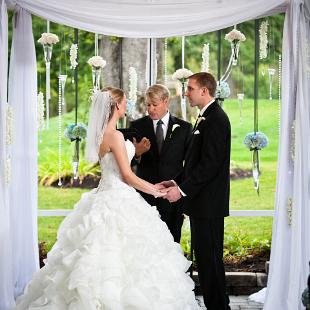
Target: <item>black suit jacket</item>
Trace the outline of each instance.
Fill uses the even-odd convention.
[[[184,199],[184,207],[185,213],[196,218],[215,218],[224,217],[229,215],[230,170],[231,129],[229,119],[216,100],[206,110],[203,115],[205,119],[200,122],[197,127],[192,133],[190,146],[185,159],[185,164],[183,176],[179,186],[182,191],[187,195]]]
[[[161,153],[159,154],[152,120],[149,115],[132,122],[129,126],[138,131],[140,136],[148,138],[150,140],[151,144],[150,150],[142,155],[140,161],[137,165],[137,175],[147,181],[154,184],[162,181],[174,179],[183,172],[184,160],[189,145],[192,128],[191,124],[173,116],[170,114],[167,132],[162,148]],[[156,199],[152,196],[147,194],[141,193],[149,204],[159,206],[166,207],[168,212],[171,208],[170,203],[166,200],[160,198]],[[179,127],[175,127],[172,133],[173,125],[179,125]]]

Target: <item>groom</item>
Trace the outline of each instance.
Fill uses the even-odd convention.
[[[217,84],[213,76],[205,72],[200,72],[189,77],[186,94],[192,107],[198,106],[200,112],[193,131],[189,149],[185,159],[184,174],[180,180],[176,180],[178,185],[174,184],[170,181],[162,182],[165,187],[171,186],[165,198],[172,203],[183,197],[185,211],[190,217],[192,236],[192,242],[198,269],[199,280],[205,304],[208,310],[229,310],[229,299],[225,292],[225,273],[223,261],[224,217],[229,215],[230,167],[230,155],[231,131],[229,119],[218,103],[214,98]]]
[[[148,115],[132,122],[130,127],[138,132],[143,137],[142,140],[135,144],[136,150],[137,175],[143,179],[151,183],[158,183],[164,180],[171,179],[183,172],[183,163],[190,139],[192,128],[190,124],[170,114],[168,107],[169,101],[169,92],[168,88],[160,84],[156,84],[149,87],[146,92],[145,97],[147,107]],[[144,193],[140,193],[151,206],[156,206],[161,218],[167,225],[173,237],[175,242],[180,242],[183,220],[183,216],[181,208],[181,202],[171,203],[168,200],[154,197]]]

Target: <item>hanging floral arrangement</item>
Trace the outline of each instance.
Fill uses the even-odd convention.
[[[201,71],[204,72],[209,72],[209,42],[208,44],[204,44],[203,48],[202,57]]]
[[[37,115],[38,125],[38,130],[41,131],[44,129],[44,113],[45,109],[44,104],[44,96],[42,92],[40,91],[37,96],[38,111]]]
[[[245,35],[241,32],[235,28],[234,29],[225,35],[225,40],[229,41],[231,44],[232,53],[231,56],[232,60],[232,64],[233,66],[237,65],[237,63],[239,52],[240,42],[244,42],[246,39]]]
[[[46,66],[46,96],[45,94],[46,102],[46,128],[49,129],[49,100],[51,99],[50,88],[50,64],[51,62],[53,45],[59,42],[59,39],[57,35],[52,33],[42,33],[40,39],[38,39],[38,42],[43,45],[44,54],[44,58]]]
[[[74,175],[74,179],[77,179],[78,177],[79,155],[79,151],[80,141],[81,141],[86,138],[87,132],[87,127],[85,124],[81,123],[72,123],[67,126],[64,133],[64,136],[72,142],[75,141],[74,154],[72,160],[73,171]]]
[[[228,83],[224,81],[219,81],[221,82],[217,82],[216,96],[215,97],[221,101],[225,101],[223,100],[229,97],[231,93],[230,88]]]
[[[257,191],[258,195],[259,193],[259,177],[260,173],[259,162],[259,151],[268,146],[269,141],[267,137],[264,133],[260,132],[256,131],[258,132],[251,132],[246,135],[244,139],[244,145],[251,151],[253,151],[252,162],[252,171],[254,183],[254,187]]]
[[[182,116],[185,121],[186,119],[186,107],[185,90],[188,77],[192,75],[194,73],[188,69],[184,68],[182,68],[175,71],[172,76],[172,79],[179,82],[181,86],[181,106]]]
[[[78,52],[78,45],[76,44],[72,44],[70,48],[70,64],[71,64],[70,68],[74,70],[78,64],[77,60]]]
[[[99,90],[100,88],[100,81],[101,71],[106,65],[106,61],[100,56],[94,56],[90,58],[87,63],[92,67],[92,71],[93,87],[94,92]]]
[[[267,58],[267,54],[268,50],[267,51],[268,43],[268,39],[267,35],[268,31],[268,21],[266,20],[261,23],[259,30],[259,37],[260,41],[259,46],[259,56],[261,60]]]

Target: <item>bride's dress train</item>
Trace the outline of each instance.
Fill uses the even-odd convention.
[[[156,309],[161,310],[170,309],[181,310],[198,308],[193,291],[194,283],[186,273],[190,265],[183,255],[179,245],[175,243],[165,223],[160,220],[157,210],[149,206],[136,190],[124,183],[121,178],[118,166],[112,153],[108,153],[100,161],[102,177],[98,188],[84,194],[72,213],[67,216],[59,228],[57,241],[52,249],[48,254],[45,267],[35,274],[24,295],[18,299],[16,309],[77,310],[92,310],[105,309],[110,310],[133,309]],[[135,148],[129,140],[125,142],[129,160],[134,156]]]

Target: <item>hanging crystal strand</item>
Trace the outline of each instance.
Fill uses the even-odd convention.
[[[238,101],[239,105],[239,115],[240,123],[242,123],[242,109],[243,105],[244,93],[238,93],[237,96]]]
[[[269,100],[272,100],[272,87],[273,77],[275,73],[276,70],[272,68],[268,68],[269,82]]]
[[[182,79],[182,83],[181,98],[181,111],[183,120],[187,121],[186,120],[186,106],[185,89],[185,79]],[[185,36],[182,36],[182,69],[184,69],[185,65]]]
[[[167,60],[168,54],[167,56],[168,46],[168,41],[167,43],[168,39],[166,37],[164,40],[164,85],[167,86],[168,78],[167,64]]]
[[[52,55],[52,45],[45,45],[43,46],[45,59],[46,69],[46,113],[46,129],[49,129],[49,102],[51,97],[50,94],[50,63]],[[47,21],[47,33],[50,33],[50,21]]]
[[[73,178],[75,181],[78,180],[79,157],[79,139],[78,137],[75,141],[75,147],[73,159],[72,163],[73,173]],[[74,76],[75,81],[75,125],[77,125],[78,113],[78,68],[75,68],[75,73],[74,71],[75,77]],[[78,43],[78,29],[75,29],[74,32],[74,36],[75,44],[77,47]],[[77,58],[78,54],[77,56],[76,54],[76,60]]]
[[[62,168],[62,107],[63,103],[62,102],[62,83],[59,75],[58,80],[59,78],[58,83],[58,186],[61,186],[62,184],[61,176]]]
[[[66,111],[65,94],[65,86],[67,78],[67,75],[59,75],[59,80],[61,84],[61,98],[63,109],[61,110]]]
[[[242,125],[243,118],[242,120],[243,99],[244,101],[244,81],[243,74],[242,75],[242,84],[241,86],[242,92],[238,93],[237,94],[238,103],[239,107],[239,120]],[[240,63],[238,73],[238,83],[240,80],[240,72],[243,73],[243,67],[242,65],[241,58],[241,54],[240,57]]]

